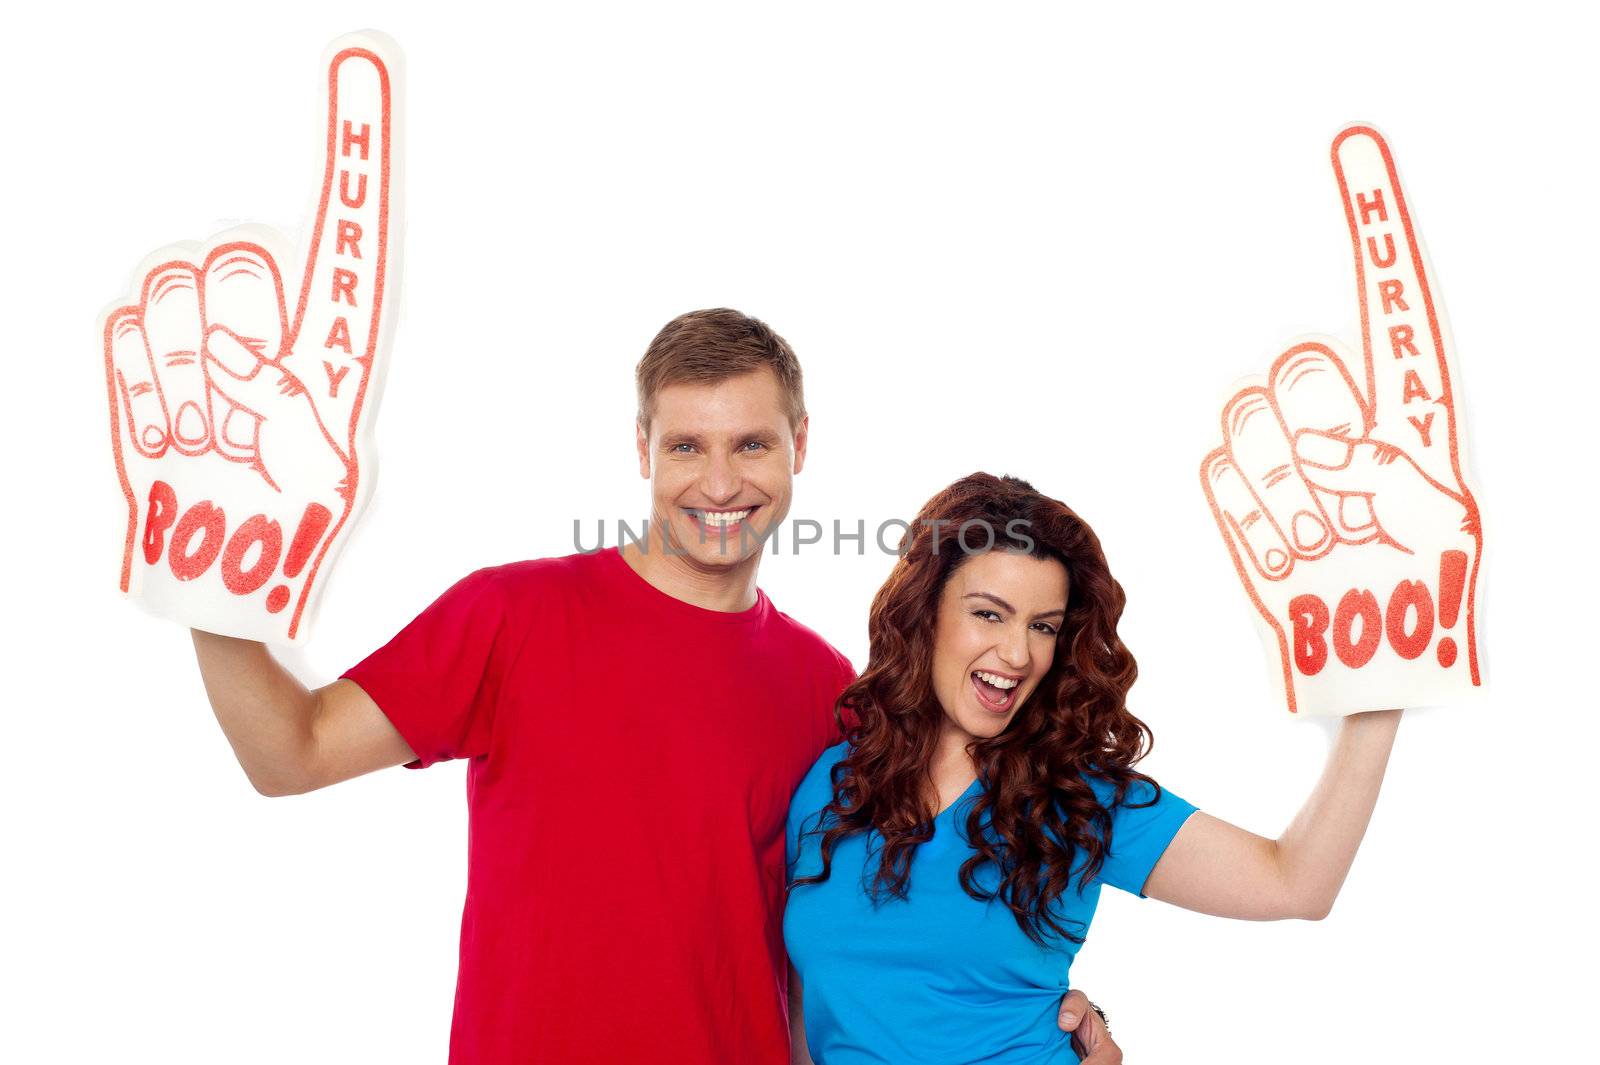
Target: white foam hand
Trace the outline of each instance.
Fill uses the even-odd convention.
[[[1281,687],[1291,712],[1336,714],[1445,701],[1480,683],[1474,594],[1483,543],[1478,510],[1468,486],[1452,371],[1450,336],[1387,144],[1374,129],[1352,126],[1334,140],[1332,158],[1355,252],[1364,355],[1359,365],[1336,339],[1319,338],[1295,344],[1276,360],[1267,379],[1244,382],[1222,410],[1222,444],[1205,457],[1200,475],[1213,515],[1281,667]]]
[[[385,322],[396,257],[390,237],[396,181],[391,73],[398,57],[391,40],[368,32],[339,39],[328,51],[325,157],[320,195],[303,260],[292,257],[280,235],[261,227],[236,228],[203,244],[177,244],[153,253],[136,273],[133,297],[103,315],[104,354],[114,457],[127,508],[120,587],[155,613],[210,632],[291,643],[305,638],[318,589],[371,486],[370,433],[387,334]],[[285,301],[282,267],[304,261],[292,317]]]

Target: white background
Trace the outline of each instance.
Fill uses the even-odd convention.
[[[12,341],[4,394],[7,591],[1,1057],[14,1062],[442,1062],[447,1042],[465,864],[462,766],[387,771],[302,798],[267,800],[252,792],[207,708],[185,630],[147,617],[115,592],[123,518],[109,450],[96,318],[148,250],[249,219],[300,232],[318,179],[323,45],[341,32],[375,24],[406,48],[404,268],[399,327],[377,431],[383,466],[372,504],[327,587],[316,639],[288,661],[309,685],[328,682],[475,566],[572,551],[572,519],[642,517],[648,500],[632,456],[632,366],[656,328],[681,310],[729,304],[768,320],[794,344],[805,366],[813,438],[794,517],[909,518],[934,490],[976,468],[1025,476],[1093,522],[1131,599],[1122,632],[1142,665],[1131,703],[1158,737],[1146,770],[1203,808],[1269,836],[1282,830],[1317,777],[1329,735],[1275,705],[1249,612],[1207,514],[1195,475],[1228,385],[1308,329],[1356,335],[1351,255],[1326,149],[1344,122],[1373,121],[1389,135],[1454,327],[1488,553],[1483,588],[1489,694],[1476,705],[1407,714],[1371,831],[1331,918],[1322,923],[1227,923],[1108,892],[1072,979],[1106,1005],[1131,1062],[1568,1060],[1590,1027],[1595,939],[1587,872],[1594,749],[1593,404],[1597,218],[1594,29],[1537,2],[1481,18],[1459,6],[977,5],[523,5],[503,15],[465,0],[409,6],[324,2],[305,5],[123,5],[10,14],[0,49],[6,192],[1,285]],[[811,550],[763,564],[768,594],[863,664],[867,604],[891,559]],[[650,993],[618,958],[615,1011]]]

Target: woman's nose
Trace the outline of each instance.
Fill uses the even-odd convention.
[[[1002,662],[1019,672],[1025,672],[1030,659],[1026,629],[1008,628],[996,649]]]

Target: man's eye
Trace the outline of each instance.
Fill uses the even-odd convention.
[[[745,446],[747,448],[753,447],[765,449],[766,445],[759,441],[748,441]]]
[[[684,453],[681,449],[692,449],[693,445],[685,443],[681,443],[673,446],[670,450],[673,453]]]

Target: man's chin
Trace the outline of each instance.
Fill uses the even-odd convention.
[[[745,563],[759,554],[759,545],[752,543],[741,545],[735,540],[723,546],[711,540],[704,544],[691,543],[686,551],[688,555],[703,566],[729,568]]]
[[[685,533],[680,530],[673,530],[678,534],[674,552],[708,568],[737,566],[759,555],[765,543],[756,533],[734,534],[725,538],[710,533],[702,538],[696,529]]]

